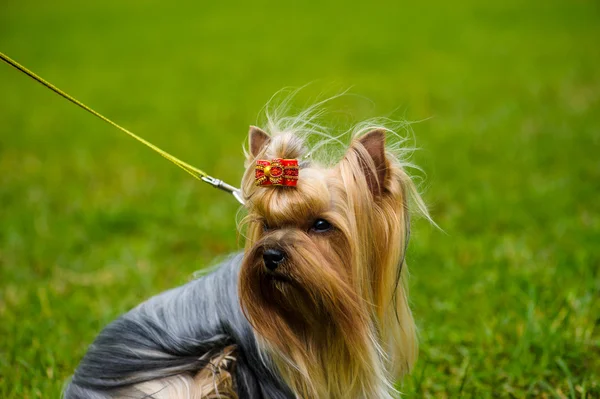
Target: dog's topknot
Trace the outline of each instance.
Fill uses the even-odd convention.
[[[410,160],[415,148],[413,134],[410,121],[385,118],[372,118],[358,123],[348,129],[343,129],[337,133],[332,133],[332,129],[323,122],[328,111],[329,103],[345,95],[343,93],[317,101],[311,105],[296,112],[291,104],[301,89],[279,92],[264,106],[261,128],[251,125],[249,135],[249,146],[246,152],[245,172],[241,186],[246,199],[254,190],[254,166],[257,159],[271,160],[277,158],[298,159],[301,170],[311,166],[330,167],[336,164],[342,159],[353,142],[361,141],[371,131],[381,131],[385,136],[385,155],[387,162],[398,166],[404,172],[407,185],[407,198],[413,205],[412,210],[436,226],[419,194],[417,188],[413,183],[409,171],[416,171],[418,176],[424,172]]]
[[[265,154],[268,159],[278,158],[295,159],[302,158],[306,153],[306,147],[303,138],[293,132],[282,132],[272,136],[272,137],[270,142],[266,149]]]

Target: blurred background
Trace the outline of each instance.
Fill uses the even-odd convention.
[[[415,372],[398,385],[408,398],[506,397],[599,398],[600,390],[600,7],[597,1],[413,2],[221,2],[98,1],[6,1],[0,5],[0,50],[110,118],[194,165],[237,186],[242,174],[242,148],[248,128],[270,97],[283,87],[310,85],[299,94],[298,106],[320,95],[352,87],[351,94],[331,104],[356,121],[372,116],[392,116],[420,122],[412,126],[418,150],[413,160],[424,169],[419,181],[433,216],[445,233],[420,220],[415,221],[409,256],[413,310],[420,329],[421,351]],[[189,280],[192,273],[244,244],[236,232],[237,205],[233,198],[197,181],[114,128],[89,115],[3,63],[0,72],[0,398],[55,398],[98,331],[113,318],[150,296]]]

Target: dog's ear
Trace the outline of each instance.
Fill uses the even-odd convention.
[[[382,194],[385,187],[385,181],[387,176],[388,168],[385,153],[385,129],[379,128],[370,131],[357,140],[362,145],[373,162],[373,164],[361,158],[361,165],[369,187],[374,196],[378,196]]]
[[[264,148],[271,140],[269,135],[265,132],[259,128],[255,126],[250,126],[249,135],[249,144],[250,154],[249,154],[252,158],[256,158]]]

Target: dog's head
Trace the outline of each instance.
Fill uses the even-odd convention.
[[[409,370],[417,354],[413,320],[406,302],[406,292],[401,280],[408,230],[407,197],[415,193],[414,187],[393,154],[386,154],[386,131],[380,127],[355,136],[339,163],[327,165],[307,161],[308,145],[300,134],[292,132],[276,132],[271,136],[258,128],[251,126],[247,167],[241,186],[248,212],[246,249],[239,282],[241,304],[260,341],[272,355],[293,390],[302,397],[342,397],[352,391],[358,396],[388,397],[391,379]],[[293,159],[298,161],[299,170],[296,174]],[[286,185],[286,176],[292,182]]]

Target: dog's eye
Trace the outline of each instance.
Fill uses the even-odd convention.
[[[263,232],[267,232],[271,229],[270,228],[267,222],[265,221],[263,221],[262,224]]]
[[[323,219],[317,219],[311,228],[314,231],[320,233],[329,231],[332,227],[330,223],[327,221]]]

